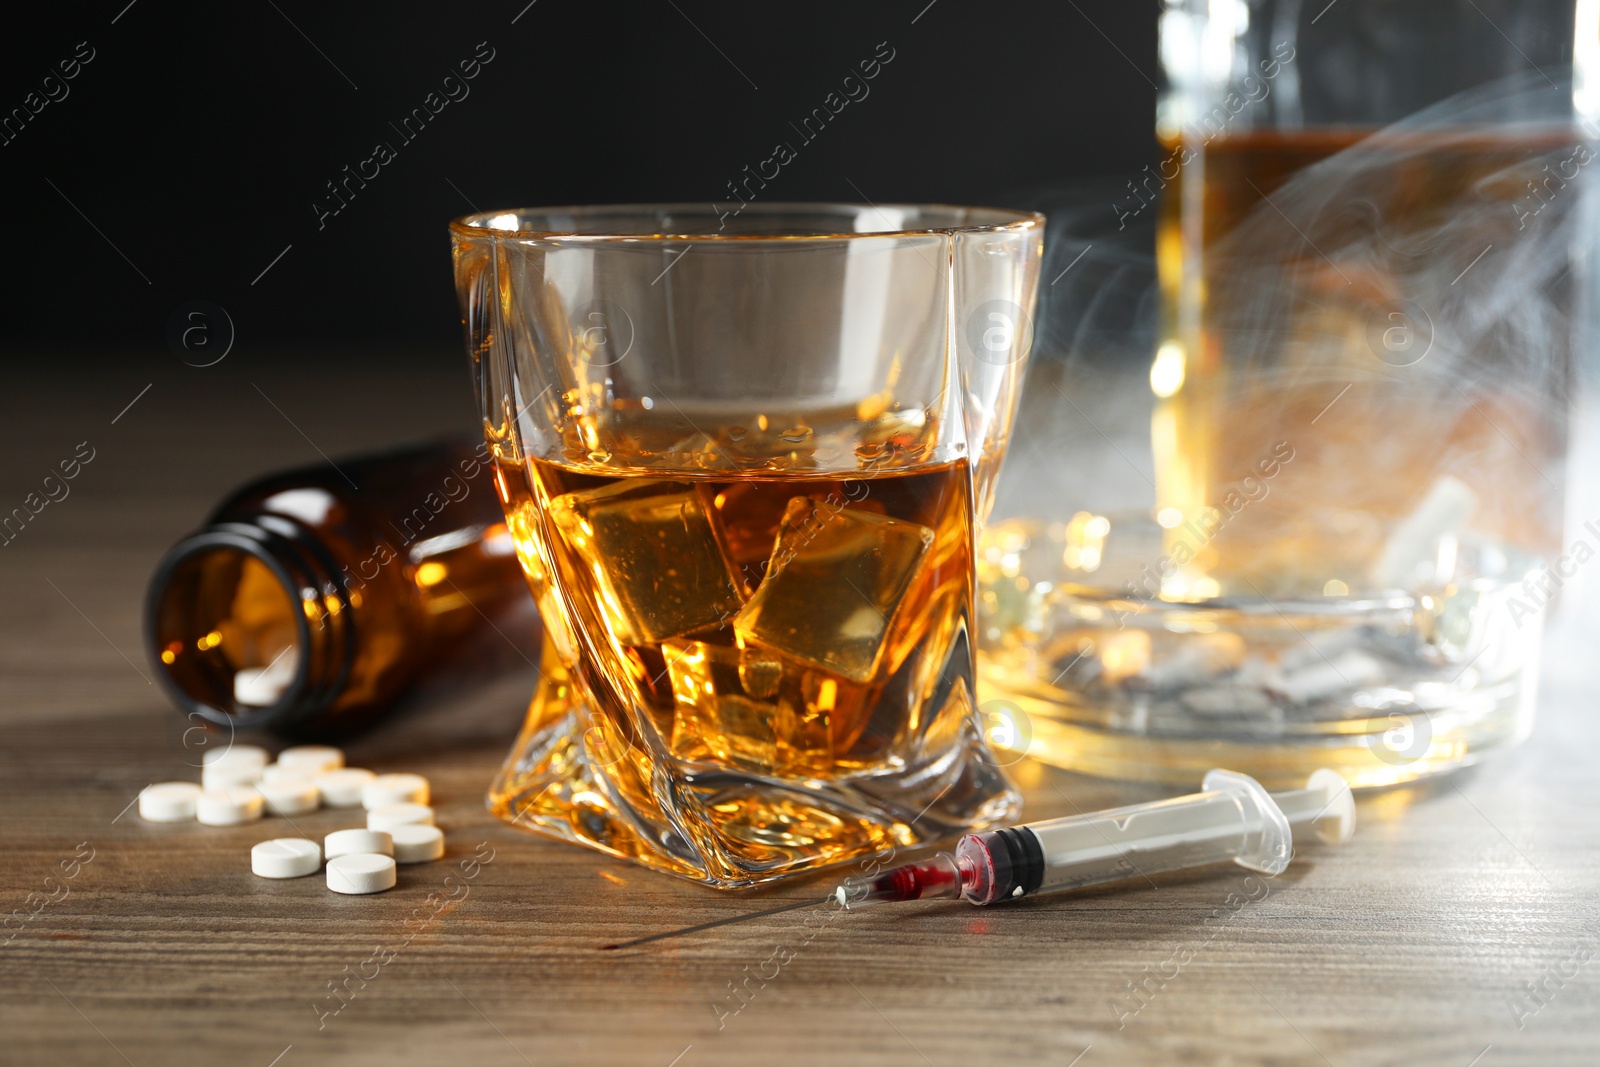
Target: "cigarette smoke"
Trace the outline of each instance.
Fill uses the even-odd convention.
[[[1224,440],[1215,457],[1214,486],[1236,477],[1276,442],[1289,441],[1300,456],[1240,532],[1377,548],[1444,477],[1464,481],[1479,501],[1469,529],[1524,548],[1548,552],[1560,539],[1568,415],[1588,300],[1594,148],[1582,123],[1574,123],[1571,84],[1548,69],[1491,82],[1418,112],[1293,175],[1207,248],[1204,333],[1188,339],[1187,385]],[[1037,199],[1051,220],[1033,368],[1014,464],[1002,486],[1000,512],[1066,517],[1080,506],[1098,511],[1150,502],[1156,477],[1149,439],[1150,398],[1110,400],[1154,354],[1159,303],[1150,212],[1119,233],[1113,208],[1069,190]],[[1097,459],[1061,473],[1063,448]],[[1181,179],[1199,182],[1204,159]],[[1046,503],[1039,488],[1068,497]]]

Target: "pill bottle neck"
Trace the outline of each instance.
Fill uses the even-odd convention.
[[[360,596],[349,589],[341,568],[315,533],[289,517],[263,513],[213,523],[175,545],[159,564],[149,589],[145,613],[146,638],[164,688],[188,715],[225,728],[286,730],[302,727],[330,708],[347,683],[357,652]]]

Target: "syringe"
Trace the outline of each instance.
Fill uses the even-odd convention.
[[[1326,844],[1347,842],[1354,829],[1355,807],[1349,787],[1334,770],[1314,772],[1303,789],[1272,794],[1247,775],[1215,768],[1205,776],[1199,794],[966,835],[951,853],[899,866],[871,877],[848,879],[835,890],[835,901],[847,908],[882,902],[958,897],[978,906],[1040,893],[1061,891],[1227,860],[1271,876],[1282,872],[1291,860],[1292,828],[1313,832]]]

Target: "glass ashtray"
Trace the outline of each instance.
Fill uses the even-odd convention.
[[[1063,523],[1014,518],[988,527],[979,548],[980,694],[992,739],[1053,765],[1106,777],[1190,784],[1210,767],[1225,766],[1251,774],[1274,788],[1300,784],[1315,769],[1330,766],[1356,787],[1386,786],[1461,766],[1523,739],[1530,730],[1543,610],[1521,585],[1536,564],[1526,553],[1466,533],[1442,535],[1429,547],[1403,588],[1350,589],[1330,581],[1321,595],[1263,596],[1198,580],[1169,564],[1170,532],[1150,516],[1079,513]]]

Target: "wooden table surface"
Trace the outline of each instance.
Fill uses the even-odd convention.
[[[484,813],[481,795],[513,736],[532,678],[526,671],[394,724],[348,746],[353,764],[429,775],[452,843],[445,863],[403,869],[398,889],[375,897],[335,897],[316,878],[270,883],[249,874],[248,847],[290,829],[282,820],[231,829],[144,823],[128,805],[147,782],[197,776],[181,719],[151,682],[138,637],[138,604],[156,557],[230,487],[260,472],[474,425],[463,361],[449,352],[410,367],[336,352],[295,360],[242,352],[201,371],[162,354],[96,360],[35,351],[15,364],[0,410],[0,510],[9,510],[83,440],[96,450],[66,499],[50,504],[0,554],[0,909],[27,919],[0,952],[0,1064],[223,1064],[245,1067],[386,1063],[673,1064],[1124,1064],[1543,1065],[1600,1063],[1600,778],[1594,772],[1593,630],[1559,629],[1549,645],[1537,732],[1523,749],[1454,779],[1362,799],[1357,836],[1340,851],[1309,850],[1287,874],[1260,884],[1231,868],[982,910],[954,903],[822,916],[796,911],[619,953],[596,946],[818,895],[820,883],[789,884],[755,897],[721,894],[503,826]],[[1019,770],[1031,818],[1150,798],[1157,792],[1024,765]],[[310,837],[351,822],[348,814],[323,812],[294,821]]]

